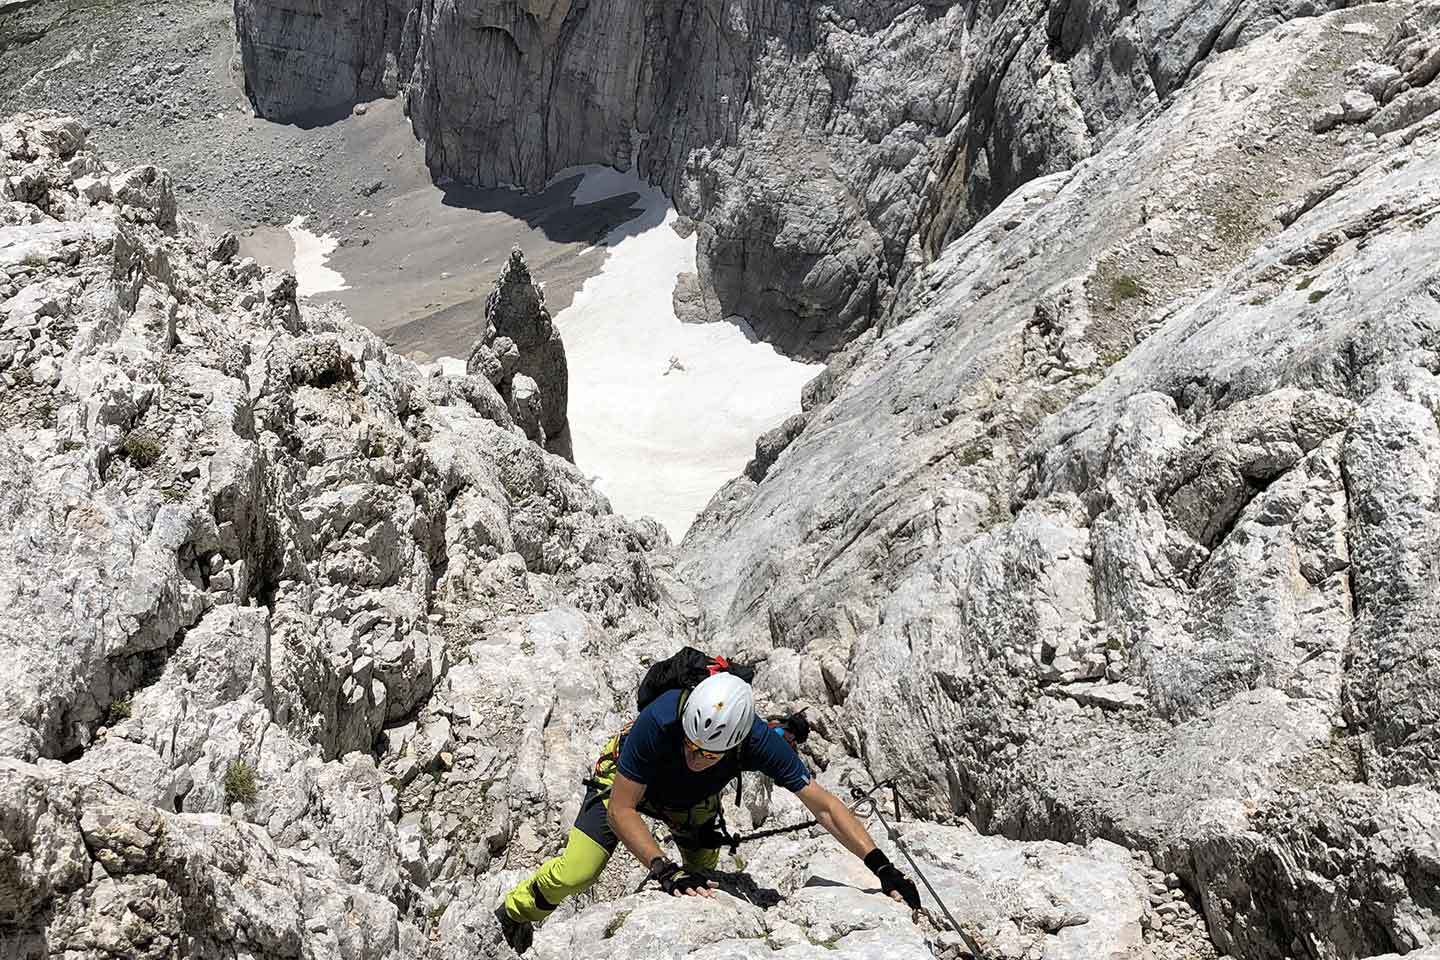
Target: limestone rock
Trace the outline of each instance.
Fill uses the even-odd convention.
[[[1301,75],[1261,66],[1354,49],[1354,36],[1403,36],[1382,57],[1409,76],[1424,60],[1425,13],[1371,9],[1326,15],[1250,41],[1250,48],[1211,59],[1166,109],[1076,167],[1023,185],[900,291],[896,320],[850,345],[808,393],[806,426],[758,483],[740,478],[716,496],[683,543],[680,571],[696,588],[710,634],[774,665],[760,691],[806,704],[823,734],[869,760],[877,777],[898,776],[935,814],[964,816],[987,832],[1083,842],[1102,837],[1141,851],[1197,895],[1217,946],[1239,958],[1314,952],[1358,956],[1431,944],[1440,919],[1427,897],[1435,820],[1436,671],[1434,553],[1437,384],[1423,332],[1438,316],[1426,259],[1437,238],[1428,215],[1440,174],[1424,122],[1353,150],[1300,127],[1289,90]],[[1265,151],[1231,159],[1220,146],[1258,125],[1328,154],[1303,176]],[[1272,177],[1284,179],[1305,211],[1280,222],[1242,214]],[[1191,260],[1156,255],[1157,220],[1192,217]],[[1243,904],[1276,904],[1259,923]],[[1112,342],[1115,322],[1141,331]],[[1148,283],[1166,292],[1144,303]]]
[[[510,380],[509,391],[509,405],[512,416],[517,424],[523,429],[527,437],[544,446],[546,441],[544,402],[542,392],[534,380],[523,374],[517,374]]]
[[[978,12],[952,0],[874,4],[846,0],[725,3],[709,0],[664,9],[633,0],[600,4],[501,2],[412,4],[351,0],[299,17],[280,0],[240,0],[236,17],[247,92],[260,115],[281,120],[336,113],[350,103],[401,89],[432,173],[486,186],[513,185],[536,191],[561,169],[585,163],[605,163],[660,184],[698,228],[699,262],[693,298],[709,317],[744,315],[762,337],[787,353],[823,357],[889,314],[903,280],[1020,185],[1090,156],[1128,123],[1172,95],[1210,57],[1254,41],[1286,21],[1345,5],[1339,1],[1251,0],[1227,6],[1184,2],[1159,3],[1138,16],[1118,1]]]
[[[675,315],[683,323],[703,323],[714,322],[721,319],[719,302],[713,293],[702,286],[697,273],[683,272],[678,276],[672,298]]]
[[[1378,109],[1378,104],[1374,96],[1364,91],[1355,90],[1346,93],[1340,104],[1345,122],[1350,123],[1364,122],[1374,115]]]
[[[639,675],[639,650],[686,629],[681,607],[650,569],[651,533],[615,516],[574,467],[519,435],[493,385],[478,377],[430,378],[330,307],[301,307],[292,276],[216,258],[205,234],[158,214],[168,175],[139,168],[116,205],[68,203],[70,175],[41,122],[24,116],[5,124],[0,178],[35,164],[42,203],[8,199],[0,243],[8,284],[0,312],[9,360],[0,381],[0,597],[0,657],[9,669],[0,700],[0,928],[22,956],[44,943],[77,957],[193,952],[395,958],[423,955],[421,899],[462,896],[465,877],[488,866],[490,850],[467,820],[506,822],[521,793],[505,789],[516,744],[524,739],[527,763],[549,755],[548,780],[524,781],[527,837],[552,836],[589,748],[542,750],[545,718],[581,731],[616,725],[606,663]],[[427,801],[467,817],[465,829],[420,845],[396,826],[410,806]],[[375,751],[391,730],[419,717],[429,770],[399,777],[397,760]],[[537,646],[548,666],[533,674],[524,663]],[[433,790],[432,773],[448,780],[424,801],[401,791]],[[455,677],[457,655],[486,667]],[[540,704],[548,704],[528,741],[523,734]],[[71,160],[98,162],[80,146]]]
[[[103,176],[80,176],[75,181],[76,191],[93,202],[110,202],[114,196],[110,178]]]
[[[779,456],[805,428],[806,418],[802,413],[789,418],[781,425],[767,432],[757,439],[755,457],[745,468],[745,475],[757,483],[761,481]]]
[[[81,197],[75,181],[103,170],[72,124],[28,116],[0,126],[0,598],[0,661],[13,666],[0,692],[0,926],[21,955],[508,958],[491,912],[500,894],[563,843],[597,748],[625,722],[644,665],[687,641],[760,661],[759,696],[813,718],[807,759],[838,796],[892,776],[911,801],[894,840],[863,812],[897,864],[902,841],[971,936],[997,958],[1362,956],[1428,948],[1439,936],[1435,604],[1440,388],[1435,372],[1437,162],[1427,115],[1436,50],[1434,4],[1368,5],[1332,12],[1307,2],[978,8],[952,3],[437,3],[352,3],[310,12],[252,2],[237,8],[250,95],[278,111],[330,108],[401,84],[436,171],[535,187],[562,164],[597,159],[639,169],[697,219],[699,297],[760,314],[766,336],[796,352],[841,350],[805,392],[805,414],[761,438],[752,471],[719,492],[675,559],[654,527],[617,518],[577,469],[524,435],[548,442],[559,340],[522,257],[505,265],[466,377],[425,374],[330,307],[298,303],[292,277],[213,256],[203,231],[164,217],[163,175],[136,176],[115,204]],[[538,932],[537,956],[960,956],[931,893],[919,918],[883,897],[858,861],[815,830],[750,845],[713,904],[632,893],[640,871],[618,856],[591,899],[573,899]],[[1296,89],[1320,81],[1374,98],[1376,136],[1314,137],[1296,114]],[[749,784],[733,828],[798,822],[799,801]]]
[[[243,50],[244,86],[262,116],[338,119],[349,114],[357,102],[387,91],[387,85],[395,82],[394,50],[399,46],[406,8],[398,5],[392,12],[385,4],[356,0],[325,9],[325,17],[309,11],[298,17],[293,9],[243,1],[235,6],[236,34],[252,39]]]
[[[567,924],[541,927],[534,944],[535,956],[552,960],[562,957],[661,956],[679,957],[762,956],[775,951],[806,960],[884,955],[920,959],[934,956],[946,937],[914,923],[905,907],[878,895],[876,879],[854,858],[837,849],[830,839],[767,841],[747,854],[747,874],[722,872],[716,900],[670,900],[651,892],[598,905]],[[930,826],[905,830],[903,841],[971,937],[984,944],[987,956],[1148,957],[1140,923],[1145,907],[1144,881],[1126,852],[1101,841],[1086,849],[1053,844],[1018,844],[957,829]],[[943,928],[944,912],[927,891],[924,906]],[[891,858],[902,863],[903,857],[887,842]]]
[[[485,344],[480,340],[473,347],[467,361],[467,375],[482,377],[490,383],[497,386],[503,382],[504,372],[500,358],[492,347]]]
[[[1365,60],[1353,65],[1346,70],[1344,77],[1346,82],[1352,87],[1360,89],[1378,101],[1383,101],[1392,84],[1402,76],[1401,70],[1391,64]]]
[[[239,249],[238,237],[232,232],[227,232],[215,240],[208,251],[209,260],[222,264],[229,264],[238,253]]]
[[[484,331],[471,350],[466,372],[483,377],[497,387],[513,419],[530,439],[556,452],[564,452],[564,438],[568,431],[568,368],[563,342],[545,306],[543,288],[532,279],[522,251],[514,248],[486,302]]]
[[[77,955],[111,953],[151,956],[155,950],[215,950],[241,948],[259,953],[298,952],[301,943],[343,933],[359,958],[399,958],[396,947],[406,926],[392,902],[328,876],[324,859],[276,847],[260,828],[213,815],[181,816],[160,813],[126,797],[106,784],[64,771],[0,760],[0,797],[7,811],[5,843],[20,855],[6,875],[6,890],[42,899],[0,902],[12,943],[41,942]],[[47,922],[43,941],[31,933],[39,906]]]
[[[162,229],[174,229],[177,207],[173,184],[168,172],[150,165],[141,165],[118,175],[110,183],[115,200],[130,216],[154,223]]]

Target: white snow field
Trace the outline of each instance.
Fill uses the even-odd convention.
[[[297,282],[297,294],[303,298],[321,293],[349,289],[346,281],[340,273],[326,266],[326,261],[338,246],[338,240],[327,235],[317,235],[304,228],[304,217],[296,216],[285,227],[294,245],[293,269]]]
[[[586,166],[557,175],[585,174],[573,197],[577,206],[634,192],[644,213],[612,230],[602,243],[607,256],[601,271],[584,283],[571,305],[554,317],[564,339],[569,365],[569,414],[575,461],[623,515],[655,517],[677,542],[715,492],[740,472],[753,454],[756,437],[799,410],[800,389],[824,366],[793,361],[755,338],[740,320],[702,324],[680,323],[671,300],[679,273],[696,270],[696,238],[681,238],[671,226],[678,215],[660,190],[610,168]]]

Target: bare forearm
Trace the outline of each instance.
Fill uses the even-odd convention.
[[[608,811],[609,822],[617,837],[640,863],[648,867],[655,857],[662,856],[663,852],[652,836],[639,813],[634,808],[621,808],[612,804]]]
[[[914,909],[920,908],[920,899],[914,883],[891,864],[885,854],[879,850],[864,826],[852,811],[826,790],[813,781],[796,794],[824,828],[848,850],[863,861],[881,882],[882,892]]]
[[[862,860],[877,847],[864,825],[850,809],[837,801],[829,804],[827,808],[816,812],[816,821],[848,850]]]

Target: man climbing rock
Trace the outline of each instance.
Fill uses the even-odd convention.
[[[672,688],[650,701],[627,731],[605,745],[563,854],[544,863],[534,874],[511,890],[496,913],[508,942],[519,953],[530,946],[533,924],[545,920],[561,901],[588,888],[597,880],[620,841],[649,869],[649,878],[673,895],[711,896],[715,883],[706,876],[719,859],[721,791],[742,771],[758,771],[795,793],[821,826],[876,874],[884,893],[917,909],[920,902],[915,884],[891,863],[853,812],[815,781],[791,745],[755,714],[752,687],[731,672],[716,672],[688,691]],[[668,859],[640,815],[665,821],[681,850],[683,865]]]

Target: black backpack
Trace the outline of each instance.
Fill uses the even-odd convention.
[[[748,683],[753,682],[755,667],[735,663],[722,656],[710,656],[692,647],[686,646],[675,654],[651,665],[645,673],[636,694],[637,710],[643,710],[658,697],[671,690],[689,691],[708,677],[720,672],[729,672]]]

